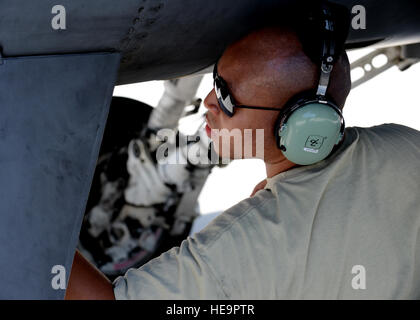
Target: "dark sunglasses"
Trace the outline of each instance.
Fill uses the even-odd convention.
[[[265,107],[249,106],[236,104],[231,94],[229,93],[228,86],[225,80],[218,74],[217,69],[217,63],[215,63],[213,71],[214,87],[219,105],[226,115],[232,117],[236,108],[256,109],[261,110],[280,111],[280,109]]]

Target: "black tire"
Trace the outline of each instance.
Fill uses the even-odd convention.
[[[108,181],[121,181],[121,189],[125,189],[128,183],[129,175],[126,166],[128,158],[127,148],[131,140],[140,136],[147,123],[153,108],[149,105],[132,99],[120,97],[113,97],[111,103],[110,110],[98,159],[85,212],[85,218],[83,222],[79,238],[81,246],[90,253],[97,267],[99,268],[112,260],[105,254],[104,249],[113,245],[109,242],[108,234],[104,232],[97,237],[93,237],[88,231],[90,225],[86,215],[100,202],[102,191],[101,175],[105,174]],[[184,233],[175,237],[170,235],[169,231],[159,227],[154,230],[160,229],[157,243],[154,252],[149,252],[134,264],[130,265],[129,268],[135,268],[139,267],[153,258],[175,246],[178,246],[189,234],[192,225],[190,222],[186,227]],[[168,207],[159,204],[154,206],[157,211],[163,214],[168,225],[172,226],[174,222],[174,214],[176,209],[176,205]],[[114,204],[114,210],[111,222],[117,217],[125,202],[123,195]],[[120,275],[124,274],[128,267],[111,273],[105,272],[106,275],[111,281]]]
[[[127,147],[130,141],[134,138],[139,137],[141,132],[147,123],[153,108],[149,105],[136,100],[123,97],[113,97],[111,103],[110,108],[96,167],[85,211],[85,217],[101,198],[101,174],[105,173],[109,181],[114,181],[118,179],[124,182],[121,188],[125,188],[129,177],[126,167],[126,163],[128,158]],[[94,238],[88,233],[89,223],[85,218],[82,225],[79,239],[82,246],[90,253],[98,267],[104,263],[109,262],[109,258],[103,253],[106,239],[103,237]],[[116,207],[122,207],[125,201],[121,199]]]

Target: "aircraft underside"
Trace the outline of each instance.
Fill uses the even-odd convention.
[[[56,9],[57,1],[0,0],[0,217],[0,272],[3,276],[0,299],[62,299],[65,291],[51,286],[54,266],[63,266],[69,275],[103,135],[114,86],[118,85],[158,79],[172,79],[205,71],[212,66],[227,44],[264,22],[264,15],[274,10],[285,9],[291,1],[266,0],[214,1],[116,0],[63,0]],[[376,47],[390,47],[401,46],[410,58],[419,58],[420,26],[420,2],[412,0],[386,1],[358,0],[335,1],[351,9],[357,5],[365,7],[367,28],[355,30],[351,28],[346,45],[347,49],[371,46]],[[64,14],[59,22],[55,17],[60,14]]]

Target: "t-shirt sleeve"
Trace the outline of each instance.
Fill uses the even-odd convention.
[[[194,238],[189,237],[181,243],[180,247],[175,247],[137,269],[131,269],[127,271],[125,275],[118,278],[113,282],[114,290],[114,295],[117,300],[124,299],[163,299],[167,300],[188,299],[227,299],[217,280],[208,266],[202,252]]]

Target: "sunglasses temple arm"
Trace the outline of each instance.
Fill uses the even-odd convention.
[[[265,110],[275,111],[279,111],[282,110],[277,108],[261,107],[245,106],[240,105],[236,105],[233,107],[238,108],[254,109]]]

